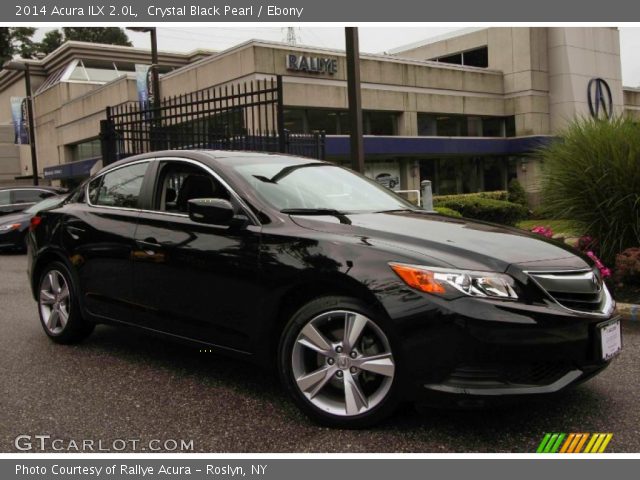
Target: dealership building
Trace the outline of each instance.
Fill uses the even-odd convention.
[[[360,54],[366,174],[397,190],[418,190],[421,180],[431,180],[436,195],[505,189],[511,178],[518,178],[534,204],[538,198],[541,165],[534,150],[549,141],[573,119],[594,114],[628,115],[640,119],[640,89],[622,86],[619,35],[617,28],[498,27],[466,30],[377,54]],[[137,48],[68,42],[43,59],[29,61],[34,98],[34,117],[39,176],[46,183],[73,185],[103,165],[100,130],[108,109],[138,103],[135,64],[150,64],[150,52]],[[164,98],[201,93],[215,87],[240,88],[248,82],[281,77],[281,103],[284,125],[290,133],[326,132],[323,154],[330,161],[349,165],[349,115],[344,51],[253,40],[220,52],[198,51],[185,54],[160,52],[160,94]],[[10,97],[25,96],[23,71],[1,71],[0,76],[0,184],[32,181],[29,145],[15,145]]]

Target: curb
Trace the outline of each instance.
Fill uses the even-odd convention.
[[[632,304],[618,303],[617,306],[617,313],[621,316],[622,320],[637,322],[640,320],[640,305],[636,304]]]

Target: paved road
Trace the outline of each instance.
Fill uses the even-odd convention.
[[[625,351],[604,374],[572,391],[554,397],[492,410],[476,411],[430,410],[420,413],[408,406],[378,428],[364,431],[337,431],[319,427],[308,422],[287,399],[274,379],[248,365],[127,330],[100,326],[84,344],[73,346],[53,345],[42,332],[27,285],[25,256],[2,254],[0,260],[0,452],[15,451],[14,440],[19,434],[33,435],[46,434],[66,440],[57,447],[68,448],[70,439],[80,441],[84,439],[103,440],[103,447],[123,448],[114,439],[141,439],[138,448],[149,444],[149,439],[193,441],[194,452],[534,452],[544,432],[614,432],[608,452],[640,452],[640,387],[639,383],[640,325],[624,325]]]

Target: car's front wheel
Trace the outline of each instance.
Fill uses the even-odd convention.
[[[378,313],[356,298],[330,296],[313,300],[300,309],[290,320],[281,339],[279,353],[279,368],[282,381],[300,408],[315,421],[332,427],[357,428],[372,425],[392,413],[399,400],[399,370],[388,330]]]
[[[94,324],[88,322],[82,317],[76,296],[76,291],[70,272],[62,262],[53,262],[44,268],[40,277],[38,292],[38,304],[41,323],[46,334],[55,342],[66,344],[79,342],[89,335],[94,330]]]

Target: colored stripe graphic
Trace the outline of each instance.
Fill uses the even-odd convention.
[[[592,434],[586,433],[572,433],[568,434],[562,433],[546,433],[538,447],[535,453],[564,453],[568,454],[575,453],[603,453],[608,445],[612,438],[613,434],[609,433],[596,433]]]

